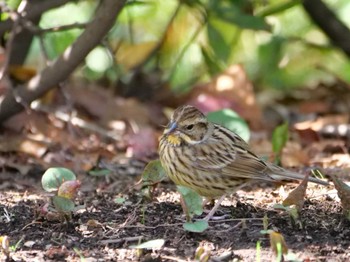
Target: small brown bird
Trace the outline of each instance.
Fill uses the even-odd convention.
[[[248,144],[236,134],[228,129],[215,123],[209,122],[203,113],[193,106],[186,105],[180,107],[175,110],[168,125],[165,129],[159,144],[159,150],[160,160],[164,169],[170,178],[175,184],[185,186],[191,188],[200,195],[210,199],[221,197],[220,199],[206,218],[210,219],[226,194],[233,193],[249,182],[259,180],[269,181],[292,180],[303,180],[306,176],[286,170],[271,163],[264,161],[250,151]],[[328,183],[318,179],[310,177],[309,181],[319,184],[328,185]]]

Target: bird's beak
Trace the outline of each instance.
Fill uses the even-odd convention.
[[[166,131],[163,133],[168,134],[169,134],[173,132],[174,132],[174,131],[177,127],[177,123],[176,122],[172,122],[171,124],[170,122],[170,127],[164,130]]]

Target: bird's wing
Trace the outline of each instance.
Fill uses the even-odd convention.
[[[206,141],[206,143],[196,145],[194,149],[195,151],[192,157],[193,161],[192,162],[195,168],[200,170],[213,172],[214,173],[230,177],[257,179],[272,181],[275,180],[268,175],[270,170],[268,166],[258,157],[249,150],[246,142],[234,133],[220,126],[216,126],[218,132],[214,132],[211,138]]]

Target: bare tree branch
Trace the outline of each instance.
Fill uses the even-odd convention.
[[[50,28],[30,28],[30,29],[34,34],[41,35],[49,33],[65,31],[75,29],[85,29],[87,25],[87,23],[71,23],[73,24],[69,24],[57,26]]]
[[[16,21],[19,22],[18,26],[14,26],[12,30],[11,34],[14,34],[13,45],[10,52],[8,53],[9,59],[9,65],[22,65],[26,58],[33,40],[34,36],[29,30],[22,26],[21,20],[27,20],[31,24],[37,26],[41,18],[41,14],[35,17],[30,20],[28,18],[24,18],[21,14],[27,14],[29,10],[36,6],[42,0],[33,0],[29,1],[22,1],[19,7],[18,12],[18,16]]]
[[[35,4],[31,6],[30,10],[28,10],[28,14],[27,12],[24,17],[29,20],[35,20],[35,18],[39,17],[45,12],[51,9],[59,7],[73,0],[46,0],[44,1],[40,1]],[[13,23],[12,19],[10,18],[5,21],[0,23],[0,35],[2,35],[7,31],[11,30]]]
[[[302,3],[305,10],[312,19],[331,40],[333,44],[342,49],[345,54],[350,58],[350,29],[336,17],[335,13],[334,13],[320,0],[303,0]]]
[[[34,100],[40,97],[68,77],[71,72],[78,66],[85,57],[103,38],[108,32],[113,25],[118,14],[124,5],[125,0],[101,0],[100,4],[95,14],[95,17],[73,44],[67,48],[63,54],[59,57],[49,66],[44,69],[37,75],[30,80],[27,84],[19,86],[14,91],[9,89],[4,98],[0,102],[0,123],[1,123],[13,115],[23,110],[23,105],[29,104]]]

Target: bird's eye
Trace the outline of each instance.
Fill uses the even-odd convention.
[[[189,124],[191,125],[187,125],[186,128],[188,130],[192,130],[194,126],[193,124]]]

